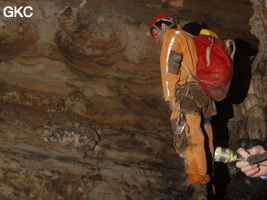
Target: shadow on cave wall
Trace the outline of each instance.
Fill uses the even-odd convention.
[[[233,74],[231,85],[228,96],[226,99],[220,102],[216,102],[217,110],[217,115],[212,118],[212,123],[214,135],[214,147],[228,147],[229,137],[228,129],[227,124],[230,118],[234,118],[233,104],[238,104],[242,102],[246,98],[248,91],[251,79],[251,68],[253,61],[252,57],[255,57],[257,53],[257,49],[253,48],[249,43],[240,39],[235,39],[236,47],[236,52],[234,57]],[[215,162],[214,165],[215,171],[214,182],[216,189],[217,199],[225,199],[226,193],[232,192],[227,188],[231,188],[231,190],[235,190],[233,186],[228,187],[231,180],[229,174],[228,165],[224,163],[219,163]],[[229,195],[227,199],[230,200]]]

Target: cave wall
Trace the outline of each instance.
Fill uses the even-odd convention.
[[[259,41],[258,53],[253,58],[253,62],[251,66],[251,74],[249,75],[250,79],[248,80],[244,80],[244,82],[248,82],[247,86],[247,95],[240,101],[233,106],[234,108],[235,118],[229,121],[229,126],[231,131],[230,140],[230,146],[235,147],[236,145],[234,142],[241,138],[258,139],[265,142],[266,136],[266,121],[267,123],[266,114],[266,88],[265,84],[266,78],[266,62],[265,64],[266,56],[266,10],[267,6],[265,1],[252,1],[253,3],[254,14],[250,19],[249,23],[251,27],[251,33],[256,36]]]
[[[224,139],[223,143],[234,147],[240,137],[252,135],[255,129],[259,130],[255,136],[264,138],[266,132],[265,101],[266,91],[264,83],[265,77],[265,16],[266,8],[264,1],[234,0],[221,1],[189,0],[139,0],[135,1],[113,0],[109,1],[83,0],[30,1],[6,0],[0,2],[1,11],[0,16],[0,110],[0,140],[1,144],[0,177],[0,199],[88,199],[92,200],[149,199],[187,198],[188,193],[182,161],[173,150],[169,118],[170,111],[164,101],[161,86],[159,63],[160,46],[156,44],[153,38],[147,36],[150,20],[157,14],[163,12],[177,15],[180,19],[180,27],[190,21],[203,22],[223,39],[238,39],[245,47],[252,46],[245,56],[241,53],[236,65],[236,71],[241,68],[242,74],[236,77],[228,99],[218,104],[218,116],[214,121],[219,130],[217,136]],[[32,6],[33,17],[27,18],[17,17],[9,18],[5,17],[2,12],[5,6]],[[222,120],[227,131],[222,131]],[[254,49],[259,46],[257,57]]]

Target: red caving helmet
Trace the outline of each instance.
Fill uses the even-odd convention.
[[[155,26],[154,26],[156,22],[161,21],[161,20],[164,21],[173,23],[174,26],[177,23],[175,19],[175,18],[170,15],[164,14],[166,13],[162,13],[158,15],[153,18],[150,24],[150,35],[154,37],[155,37],[153,33],[152,32],[153,28],[155,28]]]

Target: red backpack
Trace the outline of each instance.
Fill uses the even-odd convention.
[[[224,100],[227,96],[231,82],[232,77],[233,73],[233,58],[235,51],[235,44],[233,40],[223,41],[213,35],[205,35],[204,34],[200,35],[194,36],[194,39],[196,47],[196,52],[198,57],[196,77],[199,85],[203,91],[207,94],[215,101],[220,101]],[[232,53],[230,56],[230,51]],[[230,48],[234,48],[231,50]]]

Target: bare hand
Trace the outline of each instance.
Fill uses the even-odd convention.
[[[176,103],[175,101],[170,101],[169,104],[171,112],[172,111],[174,110]]]
[[[263,175],[267,174],[267,166],[266,166],[255,164],[251,165],[247,163],[249,162],[243,161],[241,161],[236,163],[236,166],[241,169],[241,171],[245,173],[247,176],[252,177],[259,177]],[[250,155],[253,155],[265,152],[265,151],[263,147],[259,145],[247,150],[243,148],[239,148],[237,152],[243,157],[246,158]]]

